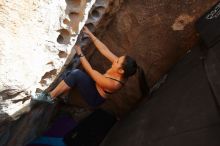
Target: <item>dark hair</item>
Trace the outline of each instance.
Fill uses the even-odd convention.
[[[149,88],[146,80],[144,70],[140,67],[137,65],[136,61],[129,56],[125,55],[125,59],[122,65],[123,71],[124,69],[124,75],[122,75],[126,78],[128,78],[133,75],[138,71],[138,78],[139,84],[139,88],[141,92],[141,96],[143,97],[149,92]]]
[[[137,70],[137,66],[136,61],[129,56],[126,55],[124,61],[122,65],[122,67],[124,71],[123,77],[124,76],[126,78],[127,78],[135,74]]]

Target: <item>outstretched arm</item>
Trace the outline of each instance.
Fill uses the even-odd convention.
[[[76,45],[75,46],[76,52],[80,57],[80,61],[82,65],[85,70],[91,77],[100,87],[105,88],[110,90],[114,90],[114,87],[111,81],[109,80],[103,75],[97,71],[93,69],[88,61],[83,54],[80,47]]]
[[[115,62],[113,61],[119,58],[109,50],[106,45],[101,42],[97,37],[92,34],[86,26],[84,26],[84,32],[89,35],[89,36],[99,51],[99,52],[109,60],[112,62]]]

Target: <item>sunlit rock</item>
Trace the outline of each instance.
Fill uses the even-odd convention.
[[[108,1],[99,1],[92,7],[96,0],[64,0],[58,1],[46,0],[42,1],[33,0],[29,1],[4,1],[0,2],[0,14],[1,18],[0,23],[0,47],[0,107],[0,145],[24,145],[37,136],[47,125],[51,117],[56,110],[51,106],[44,104],[36,106],[30,106],[30,95],[45,89],[49,87],[55,80],[58,77],[61,70],[65,70],[66,66],[72,61],[75,52],[72,48],[76,41],[77,40],[81,46],[87,45],[89,41],[88,36],[82,35],[78,39],[77,37],[85,23],[92,32],[104,14],[108,5]]]
[[[76,41],[76,38],[88,17],[88,13],[95,1],[75,0],[61,0],[57,1],[49,0],[44,0],[40,1],[36,0],[24,1],[21,0],[17,1],[0,1],[0,18],[1,16],[0,25],[0,77],[0,114],[1,120],[8,117],[5,114],[17,119],[19,109],[26,110],[29,110],[24,108],[30,103],[30,95],[45,89],[51,84],[59,73],[65,62],[68,57],[71,58],[70,53],[73,57],[76,51],[71,49]]]

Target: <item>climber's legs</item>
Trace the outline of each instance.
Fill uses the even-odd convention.
[[[54,89],[49,93],[52,99],[54,99],[63,93],[64,93],[70,90],[72,88],[70,87],[66,84],[64,80],[63,80],[54,88],[56,89]]]

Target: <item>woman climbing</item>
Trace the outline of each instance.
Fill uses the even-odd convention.
[[[114,54],[97,38],[91,33],[87,27],[84,27],[83,31],[88,35],[93,42],[97,48],[99,52],[112,62],[112,66],[103,74],[100,73],[92,68],[90,64],[85,57],[82,52],[80,46],[75,46],[76,52],[80,59],[80,61],[85,71],[85,72],[78,69],[75,69],[67,73],[64,78],[51,92],[47,93],[48,92],[43,92],[37,95],[32,97],[32,100],[53,103],[57,97],[63,93],[68,91],[72,88],[77,88],[80,94],[90,106],[95,107],[103,103],[107,99],[109,95],[117,91],[122,88],[127,81],[129,77],[133,75],[138,71],[139,86],[143,97],[146,95],[148,87],[145,78],[144,71],[137,65],[135,60],[130,57],[126,55],[118,57]]]

